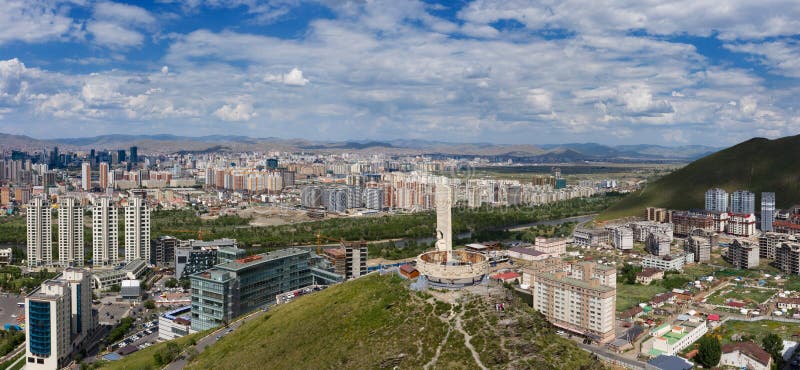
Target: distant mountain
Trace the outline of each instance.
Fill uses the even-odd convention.
[[[800,202],[800,161],[795,153],[800,145],[800,135],[771,140],[762,138],[755,138],[706,156],[649,184],[641,191],[631,194],[610,208],[601,215],[601,220],[643,214],[645,207],[652,206],[679,209],[703,208],[704,204],[704,195],[706,190],[713,187],[720,187],[730,192],[741,189],[752,191],[757,194],[757,204],[760,204],[760,192],[775,192],[778,206],[785,208]]]
[[[116,134],[91,137],[39,140],[25,136],[0,134],[0,148],[25,149],[59,146],[63,149],[127,149],[132,146],[137,146],[140,153],[203,153],[213,151],[241,152],[246,151],[290,151],[338,153],[348,151],[402,155],[434,155],[446,157],[488,157],[498,160],[512,160],[518,163],[554,163],[596,161],[685,161],[701,157],[715,151],[713,147],[699,146],[669,147],[653,145],[636,145],[610,146],[594,143],[574,143],[545,145],[473,143],[456,143],[420,140],[358,141],[315,141],[300,139],[258,138],[236,135],[213,135],[194,137],[167,134],[149,135],[134,135]]]

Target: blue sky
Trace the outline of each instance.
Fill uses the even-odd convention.
[[[800,133],[800,39],[800,2],[793,0],[683,0],[668,2],[647,0],[449,1],[297,1],[211,0],[115,2],[105,1],[0,0],[0,117],[0,131],[42,138],[90,136],[112,133],[201,135],[222,134],[326,140],[363,140],[408,139],[525,144],[576,142],[728,145],[755,136],[776,137]]]

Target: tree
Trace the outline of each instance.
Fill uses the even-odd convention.
[[[171,278],[167,280],[164,285],[167,288],[174,288],[178,286],[178,280],[175,279],[175,278]]]
[[[120,292],[121,290],[121,288],[119,284],[114,284],[108,289],[112,292]]]
[[[783,340],[780,336],[774,333],[770,333],[764,337],[762,341],[762,345],[765,351],[771,354],[775,362],[779,368],[782,366],[783,359],[782,354],[784,345]]]
[[[149,309],[154,309],[156,306],[154,301],[152,300],[148,300],[144,302],[144,308]]]
[[[706,368],[713,368],[719,363],[721,356],[721,345],[719,340],[716,336],[707,334],[698,340],[698,353],[695,360]]]

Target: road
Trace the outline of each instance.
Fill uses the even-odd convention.
[[[197,341],[196,345],[194,347],[197,351],[198,354],[203,352],[207,347],[217,342],[216,336],[223,335],[229,330],[234,330],[234,331],[246,322],[261,316],[265,312],[261,310],[258,310],[230,324],[228,328],[222,327]],[[188,360],[186,357],[186,349],[178,359],[168,365],[164,370],[181,370],[188,364]]]

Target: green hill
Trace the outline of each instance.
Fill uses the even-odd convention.
[[[800,155],[797,150],[800,146],[800,135],[771,140],[762,138],[755,138],[699,159],[680,169],[649,184],[642,190],[628,196],[605,211],[599,217],[600,221],[629,216],[642,215],[646,207],[651,206],[679,209],[703,208],[705,190],[714,187],[720,187],[730,192],[741,189],[749,190],[757,194],[757,204],[760,204],[760,192],[776,192],[777,207],[785,208],[800,202]]]
[[[569,341],[555,334],[553,329],[538,313],[516,299],[505,312],[497,313],[493,305],[476,296],[467,296],[456,306],[439,300],[428,294],[409,291],[406,281],[396,276],[373,275],[339,285],[274,308],[221,339],[190,362],[188,369],[333,369],[422,368],[427,364],[432,368],[462,369],[478,367],[474,355],[488,368],[587,369],[604,368],[601,363]],[[464,333],[468,333],[476,355],[467,347]]]

